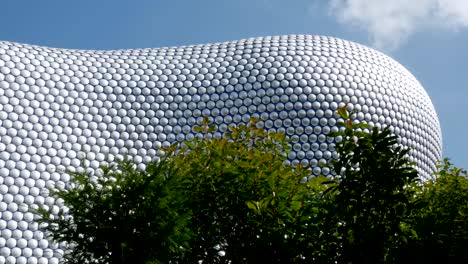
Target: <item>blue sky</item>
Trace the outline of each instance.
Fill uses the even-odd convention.
[[[468,168],[467,154],[468,145],[468,0],[315,0],[238,0],[234,1],[212,0],[135,0],[131,1],[117,0],[84,0],[74,1],[52,0],[15,0],[2,2],[0,6],[0,40],[63,48],[92,49],[118,49],[174,46],[236,40],[251,37],[291,34],[309,34],[335,36],[377,48],[400,62],[412,72],[425,88],[432,99],[441,123],[444,141],[444,156],[450,158],[457,166]]]

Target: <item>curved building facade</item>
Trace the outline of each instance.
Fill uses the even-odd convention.
[[[254,38],[232,42],[169,48],[105,51],[71,50],[50,48],[0,41],[0,263],[59,263],[61,250],[47,241],[28,209],[34,203],[56,206],[56,201],[46,195],[47,188],[68,182],[69,176],[59,170],[78,168],[82,157],[89,161],[91,168],[97,169],[101,162],[111,161],[119,155],[128,154],[141,166],[155,157],[157,147],[193,139],[196,135],[192,130],[193,126],[200,123],[204,115],[209,116],[222,134],[229,125],[247,123],[252,116],[258,119],[258,125],[267,130],[285,132],[292,141],[292,151],[289,155],[290,163],[312,164],[314,174],[330,174],[329,168],[313,167],[336,156],[334,150],[335,139],[327,138],[326,134],[337,129],[335,110],[345,104],[356,113],[356,119],[377,127],[390,126],[402,144],[411,148],[410,157],[423,177],[428,177],[436,168],[436,163],[441,157],[441,131],[436,113],[428,95],[418,82],[403,66],[381,53],[358,44],[330,37],[293,35],[276,37]]]

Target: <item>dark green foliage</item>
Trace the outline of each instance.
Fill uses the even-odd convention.
[[[336,150],[339,155],[339,159],[332,162],[334,171],[339,175],[328,183],[335,184],[326,191],[332,194],[331,199],[332,201],[327,208],[326,225],[323,232],[328,232],[329,256],[336,252],[336,262],[341,263],[376,263],[391,262],[396,257],[393,251],[399,247],[404,246],[406,235],[403,229],[408,216],[415,207],[413,200],[414,190],[412,186],[417,182],[418,174],[412,167],[406,155],[408,151],[397,144],[397,137],[392,135],[388,127],[380,131],[375,127],[368,133],[362,131],[370,128],[364,124],[355,124],[350,120],[345,108],[341,108],[338,112],[345,121],[342,125],[345,129],[329,136],[340,136],[344,139],[336,145]]]
[[[51,195],[57,198],[62,199],[66,207],[61,209],[58,215],[50,215],[50,208],[42,208],[38,211],[41,216],[39,220],[44,230],[57,242],[65,242],[73,247],[74,251],[67,251],[65,258],[65,263],[142,263],[146,260],[151,259],[159,262],[166,263],[172,255],[177,254],[182,248],[187,237],[184,228],[187,217],[182,210],[181,204],[183,200],[173,194],[178,187],[176,182],[171,180],[170,174],[172,170],[166,161],[151,163],[144,172],[136,170],[134,164],[127,160],[119,161],[115,166],[103,166],[99,177],[94,176],[86,167],[79,172],[68,172],[72,177],[70,185],[64,190],[53,190]]]
[[[467,171],[456,168],[446,159],[441,164],[440,169],[435,178],[426,182],[425,183],[419,195],[426,205],[414,215],[415,219],[413,225],[419,237],[413,241],[411,250],[414,255],[414,259],[411,263],[426,263],[430,262],[449,263],[468,263],[468,176]]]
[[[204,133],[205,139],[198,138],[194,142],[186,143],[187,146],[173,155],[173,162],[183,183],[188,203],[187,207],[192,211],[192,219],[191,228],[194,236],[191,242],[192,247],[183,260],[191,263],[195,260],[201,260],[205,263],[294,263],[301,259],[304,241],[301,237],[301,220],[304,216],[304,202],[310,195],[309,185],[300,182],[312,173],[307,169],[300,166],[293,167],[284,165],[289,146],[284,135],[277,133],[268,133],[261,129],[257,129],[254,122],[246,126],[233,127],[223,137],[206,140],[214,129],[209,127],[207,123],[196,131]]]
[[[75,246],[73,251],[68,251],[65,257],[66,263],[200,263],[328,263],[426,263],[437,259],[444,263],[467,263],[468,231],[468,182],[465,171],[454,168],[446,161],[435,179],[421,183],[407,158],[408,151],[397,144],[397,139],[387,128],[380,131],[353,122],[345,108],[339,108],[338,113],[345,121],[340,132],[328,135],[343,138],[336,146],[339,158],[326,165],[333,169],[337,176],[319,176],[309,179],[311,172],[308,167],[286,165],[289,146],[285,135],[258,129],[254,121],[249,124],[231,128],[221,137],[214,137],[217,128],[210,126],[206,117],[202,126],[193,129],[201,135],[193,141],[167,148],[158,160],[148,164],[145,171],[139,171],[133,163],[127,160],[121,161],[114,166],[104,166],[98,176],[85,168],[78,172],[69,172],[73,177],[66,189],[52,190],[51,195],[62,200],[65,205],[58,214],[53,214],[55,209],[45,206],[38,211],[43,228],[53,240]]]

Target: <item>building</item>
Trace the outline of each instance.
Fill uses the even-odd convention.
[[[400,143],[411,148],[410,156],[423,178],[429,177],[436,168],[436,162],[441,159],[442,144],[440,125],[430,98],[418,82],[403,66],[381,53],[358,44],[330,37],[293,35],[287,36],[256,38],[230,42],[182,47],[150,49],[103,51],[68,50],[34,46],[0,41],[0,261],[11,259],[24,264],[31,258],[33,263],[58,263],[60,251],[52,251],[58,246],[49,244],[40,231],[27,208],[35,202],[57,207],[56,201],[46,195],[47,187],[68,182],[68,176],[60,170],[79,167],[81,157],[90,161],[90,167],[96,169],[101,163],[129,153],[140,166],[155,157],[158,147],[193,139],[197,135],[191,130],[206,114],[219,128],[221,134],[229,125],[248,122],[252,116],[259,120],[258,125],[268,130],[285,132],[291,139],[293,151],[289,154],[289,162],[313,165],[314,174],[330,174],[329,169],[314,166],[335,156],[333,151],[334,141],[325,135],[337,129],[335,110],[343,105],[356,112],[356,119],[380,128],[390,126],[395,134],[400,136]]]

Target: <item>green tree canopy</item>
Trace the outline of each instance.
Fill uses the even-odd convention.
[[[310,170],[299,165],[293,167],[285,165],[289,148],[285,135],[278,133],[268,133],[262,129],[258,129],[254,121],[247,125],[235,126],[221,138],[211,138],[211,133],[215,131],[215,127],[209,127],[206,118],[204,126],[195,129],[204,135],[191,142],[185,142],[186,146],[172,155],[175,167],[184,187],[184,195],[187,199],[187,207],[192,211],[192,221],[190,227],[193,233],[191,248],[184,257],[185,261],[201,260],[205,263],[289,263],[301,259],[305,241],[302,237],[302,219],[308,217],[305,213],[305,203],[318,200],[319,196],[314,194],[312,185],[303,181],[312,174]]]
[[[412,246],[408,249],[412,251],[412,256],[417,256],[412,263],[426,263],[435,261],[441,263],[468,263],[468,174],[466,170],[460,169],[453,166],[447,158],[441,162],[439,170],[433,179],[425,182],[419,194],[419,197],[425,206],[413,214],[414,218],[412,225],[418,236],[413,242]]]
[[[58,214],[52,214],[52,208],[43,207],[38,210],[40,216],[39,221],[43,229],[54,241],[68,244],[64,257],[65,263],[146,263],[149,259],[161,263],[167,263],[173,256],[181,253],[189,237],[189,232],[186,228],[189,216],[182,206],[184,197],[176,195],[179,183],[172,178],[172,168],[165,159],[147,165],[146,171],[137,170],[135,165],[130,160],[126,159],[109,166],[102,166],[100,171],[95,176],[85,165],[80,171],[69,171],[72,180],[66,188],[51,190],[51,195],[57,199],[62,199],[65,206],[61,208]]]
[[[346,121],[340,124],[344,129],[329,136],[340,136],[344,139],[335,146],[340,158],[331,162],[335,172],[340,174],[330,182],[335,184],[326,191],[332,193],[330,205],[325,220],[327,226],[323,229],[328,231],[331,236],[328,240],[331,244],[327,256],[332,256],[335,251],[337,263],[386,263],[399,262],[397,252],[399,247],[404,246],[407,237],[406,228],[409,215],[417,206],[417,201],[413,198],[415,192],[414,187],[418,182],[418,174],[409,161],[407,154],[410,150],[397,144],[397,136],[393,135],[388,127],[380,131],[375,127],[371,129],[366,123],[353,123],[344,107],[337,112]]]
[[[447,261],[466,261],[468,198],[466,172],[452,167],[446,161],[434,180],[421,183],[407,156],[409,150],[397,145],[397,139],[387,127],[381,131],[353,121],[345,108],[340,108],[337,114],[342,118],[341,130],[328,136],[342,139],[334,148],[340,156],[328,164],[319,165],[329,167],[335,172],[334,176],[312,176],[311,169],[300,164],[294,166],[288,165],[287,156],[290,147],[285,134],[268,132],[257,127],[255,122],[231,128],[221,136],[206,118],[202,126],[193,129],[200,134],[192,141],[165,149],[163,154],[147,165],[145,170],[138,170],[132,162],[126,159],[95,172],[85,167],[71,173],[71,180],[65,188],[52,190],[50,195],[63,201],[64,205],[56,215],[55,209],[44,206],[37,211],[42,228],[54,241],[65,243],[69,246],[64,257],[65,263],[349,263],[424,263],[428,258],[439,254]]]

